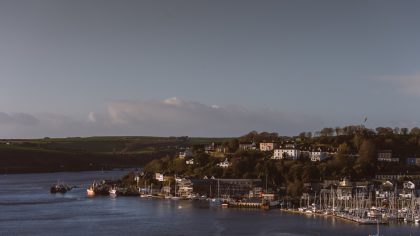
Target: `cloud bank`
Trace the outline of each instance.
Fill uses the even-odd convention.
[[[191,101],[185,101],[175,97],[159,101],[120,101],[109,103],[104,111],[91,112],[83,118],[72,118],[67,116],[55,114],[43,114],[33,115],[20,113],[14,114],[0,113],[1,136],[5,138],[15,137],[19,138],[30,137],[42,137],[47,136],[56,137],[79,136],[110,135],[137,135],[178,136],[184,135],[193,136],[236,136],[244,134],[252,130],[263,131],[275,131],[283,135],[294,135],[301,131],[310,130],[323,124],[318,119],[300,114],[294,114],[290,112],[282,112],[268,108],[258,109],[251,109],[240,106],[228,106],[208,105]]]
[[[410,75],[388,76],[380,77],[381,80],[390,82],[394,84],[400,88],[403,92],[407,94],[416,96],[420,96],[420,72],[418,72]]]

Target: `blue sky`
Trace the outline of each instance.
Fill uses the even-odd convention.
[[[125,1],[40,1],[5,0],[0,3],[0,138],[85,136],[100,135],[161,135],[228,136],[240,135],[252,130],[277,132],[287,135],[329,127],[360,123],[368,115],[367,127],[388,126],[411,127],[420,125],[420,112],[417,108],[420,101],[420,18],[418,1]]]

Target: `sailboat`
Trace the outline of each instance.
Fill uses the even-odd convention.
[[[176,174],[175,176],[175,183],[174,192],[174,196],[170,199],[175,200],[179,200],[180,198],[181,197],[177,196],[177,187]]]

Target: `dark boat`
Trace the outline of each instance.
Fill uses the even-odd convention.
[[[57,184],[55,185],[50,188],[50,192],[53,193],[65,193],[70,190],[73,189],[67,185],[63,184]]]

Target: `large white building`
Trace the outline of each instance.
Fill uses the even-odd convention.
[[[274,149],[274,153],[272,159],[291,159],[295,160],[300,158],[301,154],[301,152],[299,148],[295,145],[291,144],[288,144],[278,149]]]

